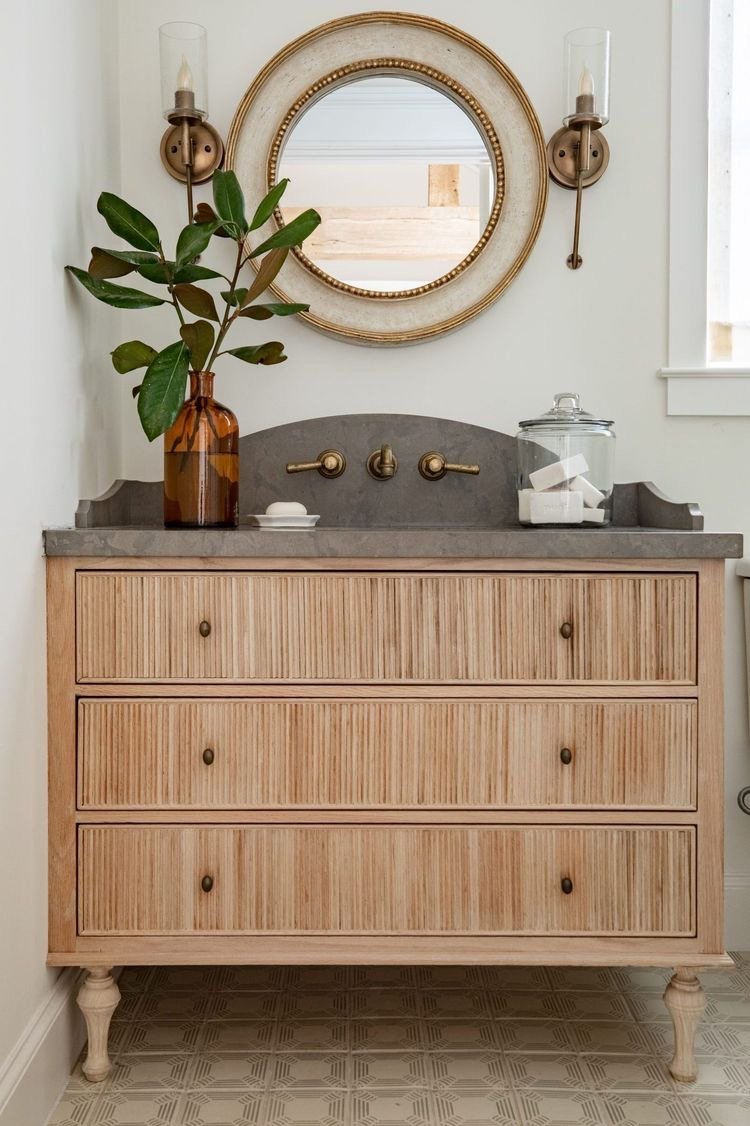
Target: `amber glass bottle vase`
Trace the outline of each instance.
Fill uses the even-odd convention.
[[[213,398],[214,373],[210,372],[190,372],[190,394],[171,428],[164,434],[164,522],[167,527],[194,528],[217,528],[236,527],[238,522],[239,471],[238,424],[235,415]]]

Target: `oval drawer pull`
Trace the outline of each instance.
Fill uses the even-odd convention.
[[[572,762],[573,754],[571,749],[567,747],[563,747],[560,751],[560,759],[563,765],[568,765]]]
[[[209,875],[205,875],[201,881],[201,887],[204,892],[209,893],[213,889],[214,883],[213,877]]]
[[[561,889],[564,894],[568,895],[572,893],[573,889],[573,883],[571,879],[565,876],[561,881]]]
[[[214,762],[215,756],[214,752],[212,748],[205,748],[202,754],[202,760],[207,766],[211,766]]]
[[[568,640],[572,637],[573,631],[573,625],[569,622],[564,622],[560,627],[560,634],[563,639]]]
[[[210,635],[211,631],[211,624],[206,620],[202,620],[199,624],[199,632],[202,638],[206,638]]]

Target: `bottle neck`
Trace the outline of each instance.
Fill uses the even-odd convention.
[[[213,398],[213,393],[214,373],[206,371],[190,371],[190,398]]]

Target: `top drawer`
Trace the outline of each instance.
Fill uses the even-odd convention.
[[[77,576],[77,677],[79,681],[272,681],[424,683],[611,682],[691,684],[696,678],[696,576],[677,574],[496,574],[300,573],[80,572]]]

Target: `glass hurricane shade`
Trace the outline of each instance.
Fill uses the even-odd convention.
[[[177,111],[185,109],[200,120],[206,119],[208,111],[207,84],[207,30],[199,24],[184,22],[171,22],[160,26],[159,31],[161,86],[163,114],[168,120]]]
[[[580,28],[567,33],[564,42],[564,102],[565,114],[564,121],[567,126],[575,116],[582,113],[594,114],[602,126],[609,120],[610,106],[610,31],[600,28]]]

